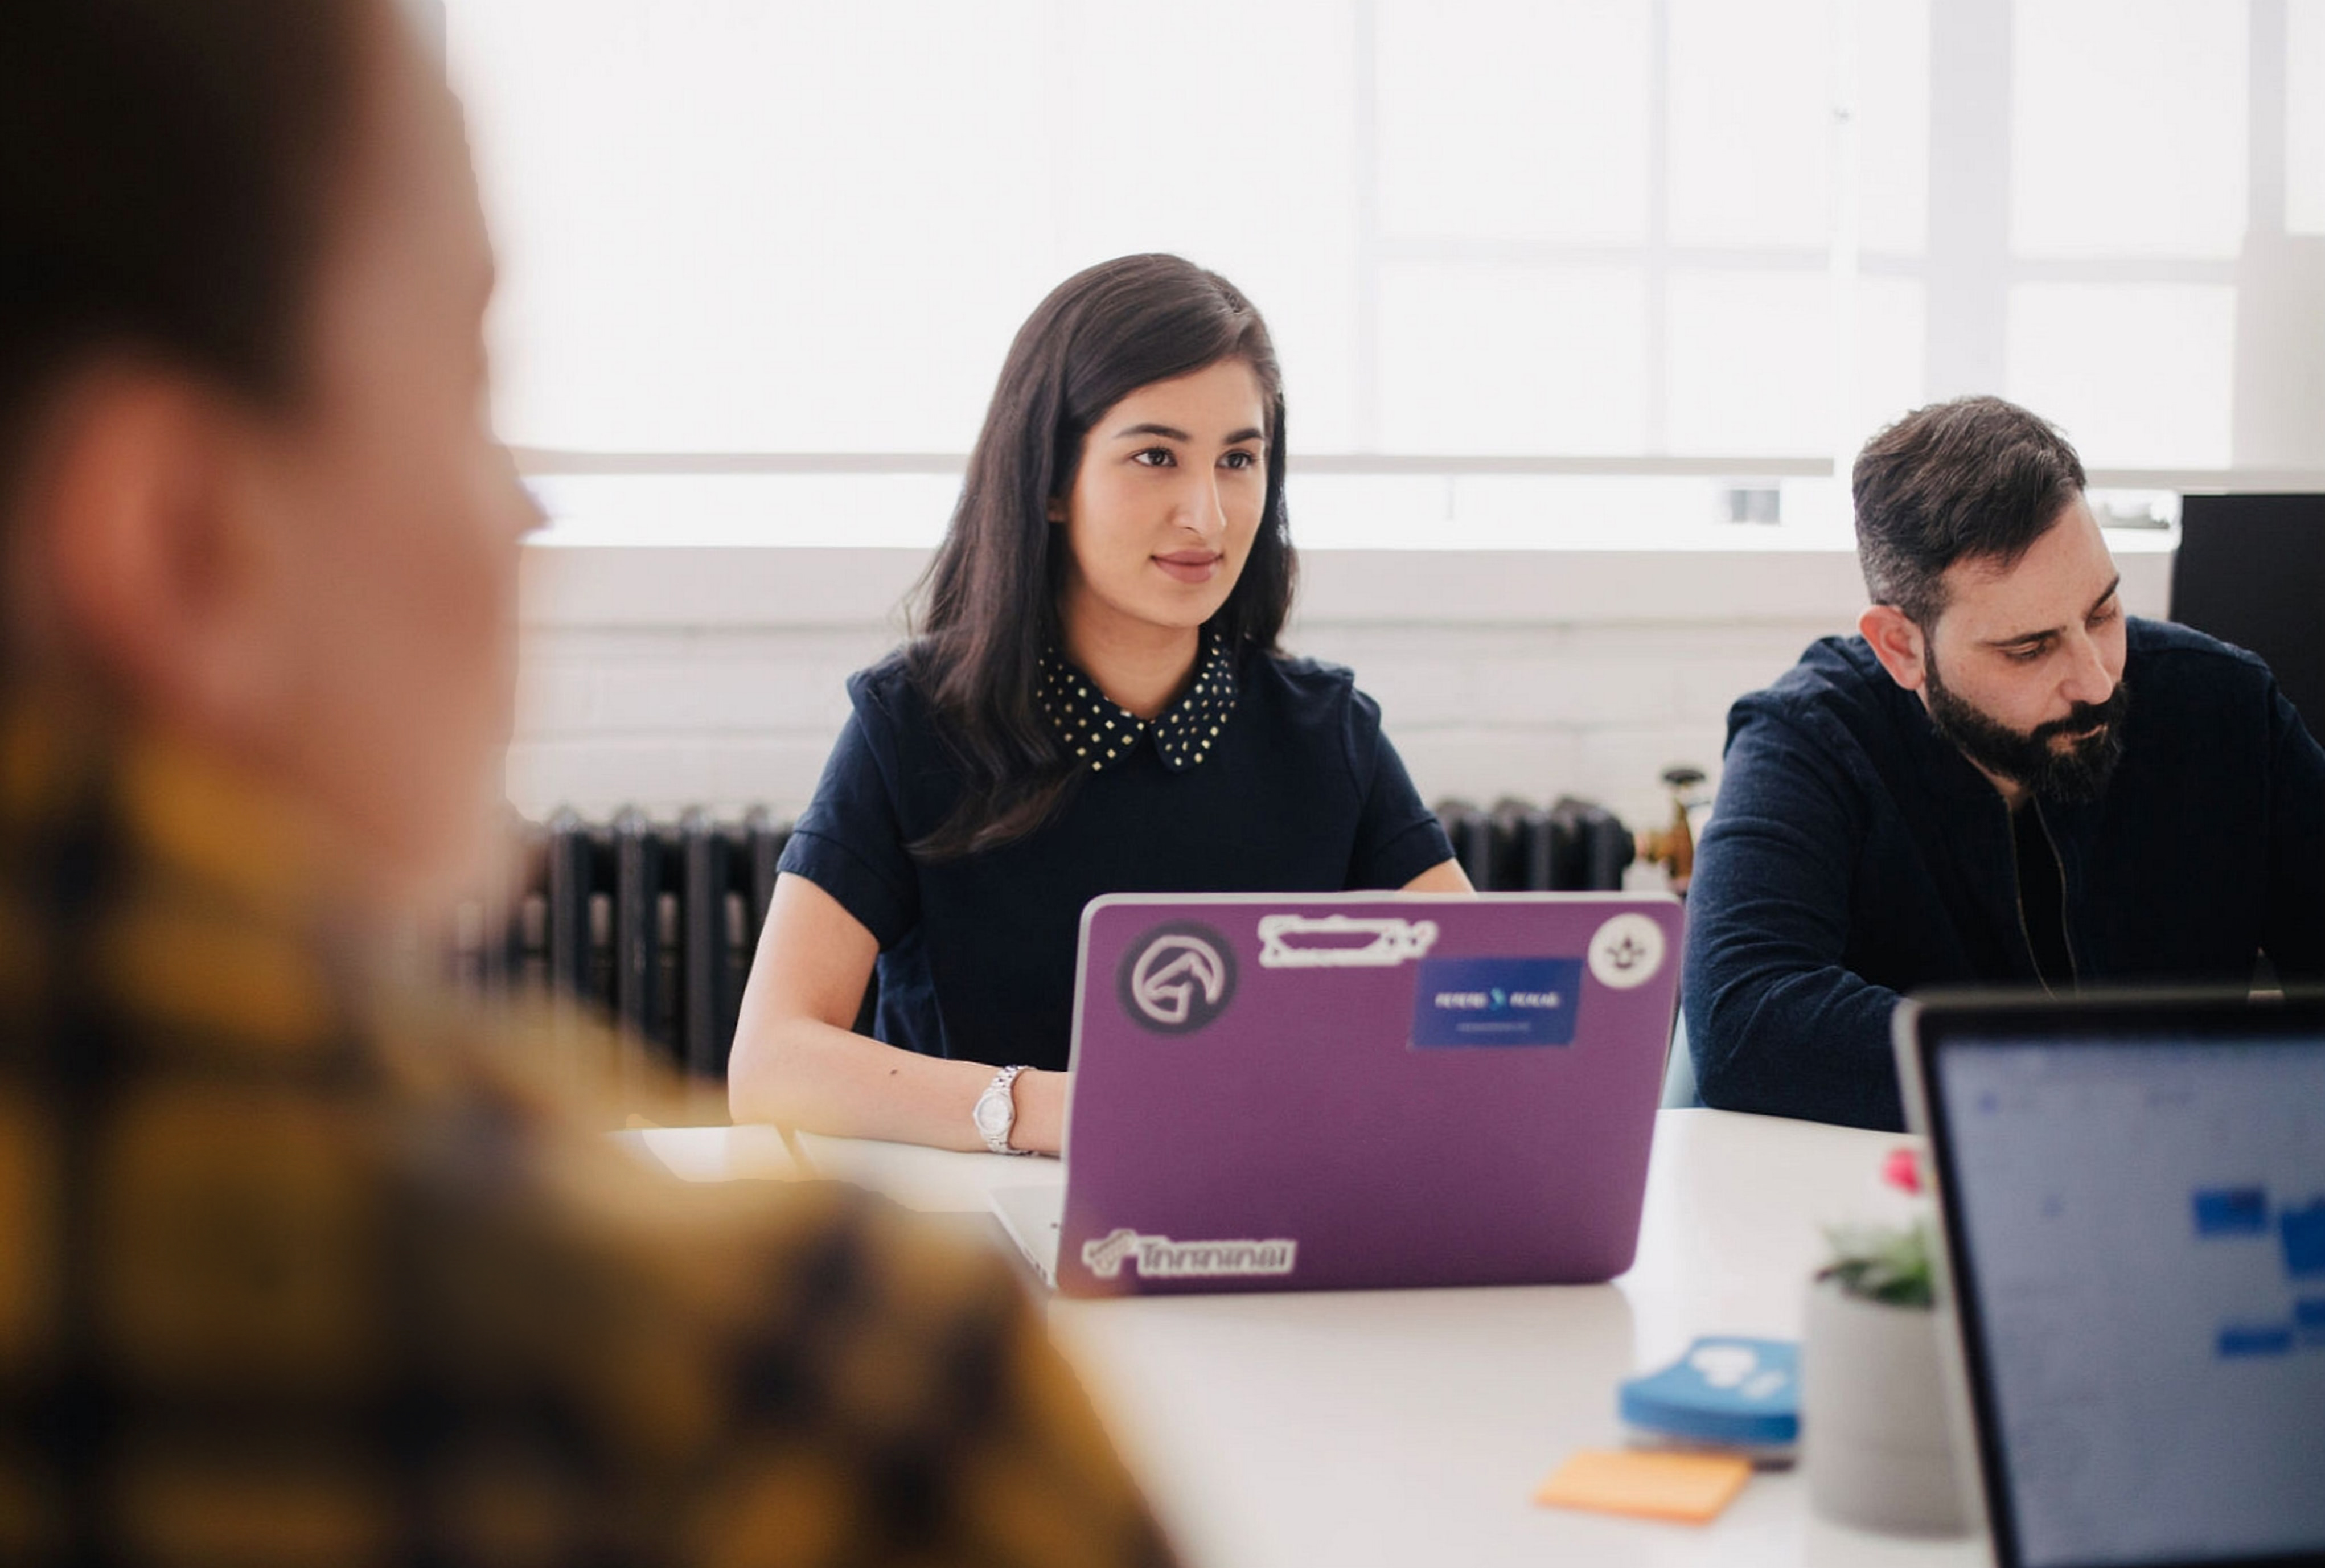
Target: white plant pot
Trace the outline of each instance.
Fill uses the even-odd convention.
[[[1849,1295],[1834,1282],[1820,1279],[1809,1290],[1802,1364],[1802,1458],[1813,1508],[1828,1519],[1865,1529],[1923,1536],[1959,1536],[1968,1524],[1950,1432],[1935,1313],[1928,1309],[1892,1305]]]

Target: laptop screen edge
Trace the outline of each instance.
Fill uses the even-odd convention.
[[[1998,1471],[1999,1453],[1989,1456],[1980,1409],[1982,1382],[1973,1376],[1972,1325],[1965,1317],[1956,1286],[1955,1234],[1945,1197],[1950,1173],[1941,1171],[1933,1109],[1939,1101],[1933,1084],[1935,1052],[1925,1045],[1922,1027],[1928,1008],[1915,998],[1903,1000],[1893,1016],[1893,1039],[1908,1131],[1925,1142],[1921,1174],[1927,1186],[1939,1244],[1931,1253],[1933,1300],[1946,1418],[1968,1527],[1985,1540],[1988,1562],[1999,1568],[2018,1568],[2015,1530],[1995,1509],[1999,1500],[2005,1515],[2007,1493]]]
[[[1928,1141],[1925,1171],[1942,1244],[1933,1257],[1933,1277],[1945,1322],[1941,1326],[1950,1415],[1957,1455],[1975,1455],[1976,1463],[1962,1467],[1977,1491],[1990,1560],[1999,1568],[2024,1568],[2024,1549],[2004,1466],[1985,1325],[1979,1314],[1975,1267],[1956,1216],[1955,1146],[1940,1076],[1946,1053],[2020,1040],[2026,1029],[2067,1023],[2060,1036],[2103,1037],[2127,1030],[2142,1035],[2184,1031],[2199,1039],[2236,1034],[2255,1017],[2325,1030],[2325,989],[2302,985],[2274,997],[2180,987],[2127,988],[2067,997],[1967,988],[1927,994],[1902,1002],[1893,1022],[1893,1041],[1909,1129]],[[2294,1568],[2325,1560],[2311,1552],[2291,1554],[2206,1558],[2222,1568]]]

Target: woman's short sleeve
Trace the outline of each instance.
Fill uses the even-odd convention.
[[[1352,691],[1348,712],[1349,759],[1364,797],[1345,886],[1349,890],[1400,888],[1428,869],[1453,858],[1451,844],[1436,815],[1422,803],[1398,753],[1383,731],[1377,705],[1361,691]]]
[[[895,750],[883,708],[858,685],[855,707],[832,751],[810,806],[798,821],[780,859],[779,869],[806,877],[829,894],[873,934],[884,952],[903,938],[920,918],[917,871],[905,842],[890,780],[894,776]]]

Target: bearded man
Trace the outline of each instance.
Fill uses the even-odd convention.
[[[1685,989],[1690,1049],[1708,1105],[1877,1127],[1903,1126],[1889,1025],[1900,996],[1932,985],[2039,988],[2059,995],[2101,984],[2310,985],[2325,979],[2325,756],[2259,658],[2184,627],[2129,617],[2074,449],[2043,419],[1996,397],[1969,397],[1920,409],[1873,438],[1853,468],[1856,524],[1869,598],[1856,637],[1820,640],[1778,682],[1732,708],[1723,778],[1691,886]]]

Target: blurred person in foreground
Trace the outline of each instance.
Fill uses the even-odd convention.
[[[2118,571],[2087,499],[2081,461],[2058,430],[2024,408],[1985,395],[1925,406],[1876,435],[1856,459],[1852,482],[1860,561],[1870,600],[1855,637],[1820,640],[1783,679],[1732,708],[1724,775],[1690,886],[1684,991],[1690,1052],[1709,1105],[1892,1129],[1903,1125],[1890,1025],[1899,997],[1931,985],[1970,984],[2070,994],[2088,986],[2147,983],[2252,988],[2266,962],[2286,986],[2325,981],[2325,756],[2259,658],[2188,628],[2127,615]]]
[[[1165,1561],[1149,1516],[1014,1281],[996,1260],[927,1239],[887,1206],[837,1188],[690,1188],[659,1179],[516,1084],[512,1052],[382,981],[384,934],[474,862],[511,703],[513,575],[530,511],[489,429],[481,324],[492,269],[456,106],[391,0],[16,0],[0,23],[0,1560],[146,1563],[1098,1563]]]

